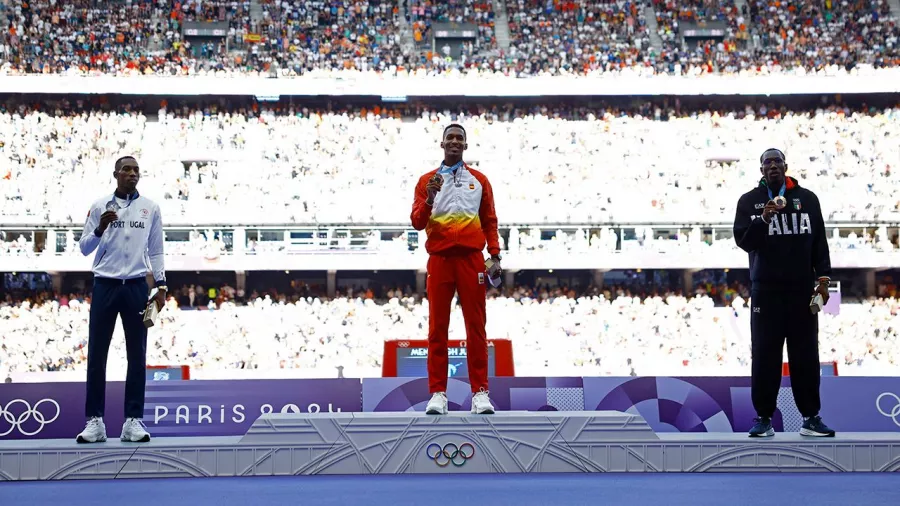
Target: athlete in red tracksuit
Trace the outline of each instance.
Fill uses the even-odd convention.
[[[428,261],[427,293],[429,304],[429,347],[427,360],[431,398],[426,409],[428,414],[447,414],[446,392],[448,377],[448,333],[452,298],[457,292],[466,325],[468,372],[473,395],[472,413],[489,414],[494,411],[488,396],[488,359],[486,329],[486,292],[488,276],[496,279],[500,275],[499,238],[491,186],[484,174],[467,166],[461,159],[466,147],[466,131],[460,125],[452,124],[445,129],[441,146],[444,150],[444,161],[441,167],[425,174],[418,180],[411,217],[412,225],[416,230],[425,230],[427,235],[426,249],[430,256]],[[486,245],[495,264],[487,274],[482,251]]]

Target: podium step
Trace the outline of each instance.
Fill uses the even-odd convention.
[[[114,440],[98,445],[78,445],[72,440],[0,441],[0,480],[29,480],[243,476],[340,475],[466,473],[728,472],[771,471],[891,472],[900,470],[900,433],[842,433],[836,438],[805,438],[795,433],[780,433],[768,440],[749,439],[745,434],[723,433],[655,434],[640,416],[617,412],[504,412],[491,415],[454,414],[443,416],[430,416],[418,413],[356,413],[272,414],[260,416],[243,437],[157,438],[146,444],[122,443]]]

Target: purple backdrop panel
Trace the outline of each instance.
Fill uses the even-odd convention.
[[[422,411],[429,397],[426,378],[375,378],[362,380],[350,379],[294,380],[176,381],[148,382],[144,421],[154,436],[194,436],[243,435],[259,414],[271,412]],[[755,414],[750,397],[750,379],[745,377],[537,378],[497,378],[491,378],[491,398],[499,410],[614,410],[641,414],[657,432],[743,432],[749,429]],[[73,438],[84,425],[84,383],[0,384],[0,439],[34,439]],[[900,432],[900,377],[822,377],[822,417],[839,432]],[[775,420],[776,430],[796,430],[800,423],[787,378],[783,379]],[[121,426],[124,384],[116,381],[107,385],[107,426],[110,437],[116,437]],[[447,385],[452,410],[468,410],[472,401],[468,382],[452,378]]]
[[[750,379],[746,377],[686,377],[678,378],[658,377],[620,378],[584,378],[585,410],[616,410],[642,415],[656,432],[744,432],[749,429],[756,414],[751,401]],[[822,377],[820,390],[822,401],[821,417],[835,430],[845,432],[900,432],[900,377]],[[789,378],[783,378],[776,412],[773,418],[773,423],[777,431],[798,429],[802,421],[794,403]]]
[[[749,429],[755,415],[750,398],[750,377],[645,377],[631,378],[598,377],[584,379],[585,410],[612,410],[638,414],[644,417],[650,426],[657,432],[741,432]],[[781,415],[777,413],[773,420],[776,430],[782,430]]]
[[[200,436],[243,435],[250,426],[260,415],[270,413],[304,413],[361,411],[361,386],[358,379],[298,379],[292,380],[180,381],[153,382],[148,384],[144,421],[151,433],[169,436]]]
[[[498,410],[583,410],[583,378],[501,377],[490,378],[490,394],[492,402]],[[362,380],[363,402],[363,412],[385,411],[423,411],[430,397],[427,378],[367,378]],[[447,395],[451,411],[467,410],[471,409],[471,390],[468,382],[462,379],[451,378],[448,383]]]
[[[67,383],[40,383],[0,384],[0,439],[42,439],[73,438],[85,427],[85,383]],[[106,403],[110,412],[118,411],[118,418],[105,420],[108,426],[118,420],[119,426],[113,430],[118,430],[124,422],[122,412],[124,408],[124,382],[112,382],[107,384]]]
[[[821,415],[826,423],[837,431],[852,432],[900,432],[900,377],[822,377],[820,389],[822,401]]]
[[[424,411],[425,406],[430,398],[427,378],[418,378],[398,377],[396,378],[367,378],[362,380],[362,396],[363,402],[362,411],[367,412],[391,412]],[[471,408],[471,392],[468,382],[450,377],[448,381],[447,394],[450,410],[455,411]]]
[[[144,422],[153,436],[210,436],[243,435],[260,414],[274,412],[291,413],[361,411],[361,385],[358,379],[303,379],[297,380],[172,381],[147,382]],[[37,438],[41,439],[73,438],[84,426],[84,383],[45,383],[41,384],[0,384],[0,437],[14,439]],[[108,383],[105,420],[109,437],[116,437],[123,422],[124,382]]]

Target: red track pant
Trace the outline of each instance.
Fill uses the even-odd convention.
[[[452,256],[430,255],[427,267],[427,293],[429,304],[429,322],[427,363],[430,393],[446,392],[448,380],[448,335],[452,297],[457,293],[465,321],[467,341],[467,363],[471,388],[473,392],[488,388],[488,359],[486,329],[486,279],[484,259],[480,251]]]

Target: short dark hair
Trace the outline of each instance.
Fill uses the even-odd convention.
[[[442,138],[446,136],[447,129],[448,130],[452,128],[458,128],[462,130],[464,134],[464,137],[467,137],[467,133],[465,129],[462,125],[455,123],[453,123],[449,125],[443,130],[442,137]]]
[[[114,168],[114,172],[118,172],[122,167],[125,161],[132,160],[136,161],[137,162],[136,158],[134,156],[126,155],[128,156],[123,156],[116,160],[115,163]]]
[[[760,163],[764,163],[766,153],[772,152],[773,151],[778,153],[784,161],[786,161],[786,157],[783,152],[779,149],[775,148],[769,148],[764,151],[760,156]]]

